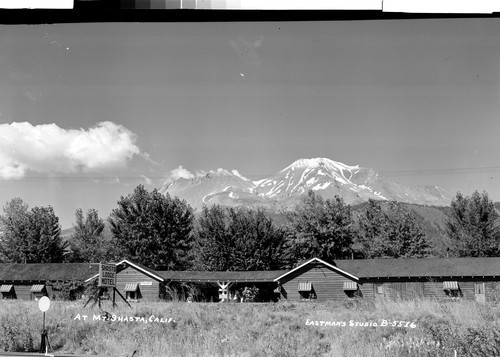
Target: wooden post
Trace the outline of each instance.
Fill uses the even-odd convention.
[[[47,332],[45,328],[45,312],[43,312],[43,324],[41,336],[41,342],[40,346],[39,353],[46,353],[48,349],[47,348]]]
[[[115,290],[119,295],[127,304],[131,309],[133,307],[130,304],[116,288],[116,287],[113,288],[115,293]]]

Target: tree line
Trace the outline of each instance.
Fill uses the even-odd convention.
[[[351,207],[337,196],[327,200],[311,190],[292,211],[283,212],[284,222],[278,224],[265,209],[229,208],[216,205],[204,207],[198,215],[185,201],[161,193],[156,189],[150,192],[139,184],[132,193],[120,199],[108,219],[108,225],[94,209],[76,211],[73,233],[68,239],[63,239],[58,219],[51,206],[30,208],[21,199],[15,198],[6,204],[0,217],[0,261],[22,263],[115,261],[124,257],[157,270],[268,270],[289,268],[302,261],[315,257],[325,260],[360,258],[403,258],[436,256],[436,251],[416,216],[402,204],[394,201],[384,202],[371,200],[359,211],[354,214]],[[480,193],[476,191],[469,197],[458,193],[451,203],[445,230],[449,239],[447,250],[450,256],[463,257],[500,256],[500,241],[499,216],[486,192]]]

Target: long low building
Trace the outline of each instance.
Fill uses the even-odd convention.
[[[366,299],[423,297],[427,298],[452,299],[461,298],[481,302],[492,301],[500,297],[500,258],[449,258],[341,260],[327,262],[317,258],[313,258],[290,270],[270,271],[155,271],[143,265],[125,259],[116,264],[116,288],[123,297],[132,301],[156,301],[162,299],[164,288],[178,283],[214,285],[216,299],[226,300],[241,295],[241,291],[246,287],[256,286],[267,292],[266,299],[283,299],[293,301],[337,301],[358,298]],[[20,299],[27,300],[36,299],[44,295],[55,298],[62,282],[74,282],[75,289],[69,296],[73,298],[79,298],[83,292],[82,286],[98,278],[99,274],[99,263],[65,264],[0,264],[0,292],[3,299]]]
[[[60,282],[74,282],[75,290],[69,294],[73,298],[77,298],[77,295],[82,293],[83,289],[77,287],[85,280],[99,272],[99,264],[89,263],[39,263],[37,264],[0,264],[0,293],[2,299],[10,299],[33,300],[45,296],[54,297],[57,293],[57,289],[60,288]]]
[[[419,297],[449,299],[463,298],[480,302],[491,301],[500,296],[500,258],[450,258],[398,259],[339,260],[330,263],[314,258],[275,278],[275,282],[279,285],[280,295],[286,300],[312,300],[323,301],[359,297],[371,299],[378,298],[406,298]]]

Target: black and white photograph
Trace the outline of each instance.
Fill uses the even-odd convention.
[[[222,5],[241,6],[245,1],[184,1],[190,9],[171,10],[175,1],[148,1],[150,13],[176,11],[185,18],[164,21],[112,20],[9,23],[0,16],[0,342],[0,356],[296,356],[499,356],[500,346],[500,21],[493,16],[353,16],[344,18],[336,12],[316,16],[292,12],[292,21],[273,12],[232,21],[230,16],[202,19],[198,11],[220,13]]]

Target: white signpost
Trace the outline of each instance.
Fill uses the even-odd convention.
[[[47,353],[50,345],[49,342],[46,328],[45,327],[45,313],[50,307],[50,300],[48,297],[44,296],[39,299],[38,305],[39,309],[43,312],[43,326],[41,336],[41,344],[39,352],[42,353]]]

